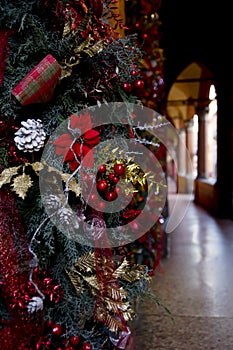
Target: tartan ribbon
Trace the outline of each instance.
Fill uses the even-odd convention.
[[[14,88],[11,92],[16,98],[23,106],[30,104],[39,103],[45,103],[49,101],[52,97],[59,77],[61,73],[61,68],[59,64],[56,60],[52,55],[48,54],[45,58],[28,73]]]

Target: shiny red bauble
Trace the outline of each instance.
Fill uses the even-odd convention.
[[[134,87],[138,89],[143,89],[145,85],[144,81],[140,79],[136,80],[134,83]]]
[[[97,189],[100,191],[104,191],[108,188],[108,184],[106,180],[103,179],[103,180],[98,181],[97,184]]]
[[[132,90],[132,84],[127,82],[124,82],[122,85],[123,89],[126,93],[130,93]]]
[[[113,191],[109,192],[111,191],[107,192],[106,191],[105,198],[107,201],[114,201],[117,197],[118,196],[116,191]]]
[[[136,70],[132,70],[131,73],[133,77],[134,75],[134,77],[138,75],[139,74]]]
[[[88,342],[84,342],[82,346],[82,350],[92,350],[92,345]]]
[[[70,345],[77,346],[80,342],[80,336],[76,335],[77,336],[72,335],[74,336],[71,336],[69,342],[72,344]]]
[[[114,184],[117,184],[119,182],[119,178],[116,176],[114,176],[114,178],[112,180]]]
[[[98,168],[98,172],[103,173],[107,172],[106,171],[106,165],[104,164],[100,165]]]
[[[119,175],[123,175],[125,172],[125,168],[124,164],[120,164],[122,163],[118,164],[115,164],[114,166],[114,170],[115,174]]]
[[[109,180],[112,181],[113,181],[114,176],[115,178],[115,173],[110,173],[108,176]]]
[[[57,324],[54,324],[52,330],[52,334],[56,336],[60,336],[62,333],[62,329],[61,325]]]

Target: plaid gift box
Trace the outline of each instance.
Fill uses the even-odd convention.
[[[54,90],[59,77],[61,73],[61,68],[59,64],[53,56],[49,54],[22,79],[14,88],[11,92],[16,98],[23,106],[30,104],[39,103],[45,103],[49,101],[53,95]]]

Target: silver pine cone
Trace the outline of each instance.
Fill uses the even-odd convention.
[[[63,197],[51,194],[46,196],[45,195],[43,202],[44,200],[44,205],[50,210],[56,211],[57,210],[62,207],[63,203],[63,202],[62,198]]]
[[[44,145],[44,143],[46,138],[46,134],[44,130],[43,129],[42,121],[40,119],[36,120],[32,119],[27,119],[27,121],[22,121],[21,123],[22,127],[14,134],[16,135],[14,139],[17,148],[21,151],[26,152],[30,152],[39,151]]]
[[[43,309],[43,300],[39,297],[34,296],[33,298],[32,296],[32,298],[27,306],[28,313],[32,314],[33,313]]]
[[[80,221],[84,218],[79,218],[71,209],[66,207],[62,207],[62,208],[58,210],[58,213],[60,224],[68,228],[78,229],[79,227],[79,221]]]

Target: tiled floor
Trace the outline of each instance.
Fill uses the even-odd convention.
[[[152,289],[154,293],[170,311],[174,317],[173,321],[166,311],[162,307],[158,307],[154,301],[147,300],[139,309],[139,316],[136,323],[136,350],[145,350],[233,350],[233,221],[213,218],[206,212],[197,206],[191,201],[187,211],[178,227],[170,235],[170,256],[161,261],[161,267],[153,279],[152,284]],[[181,208],[190,197],[183,195],[180,201]],[[169,194],[170,207],[174,204],[175,194]]]

